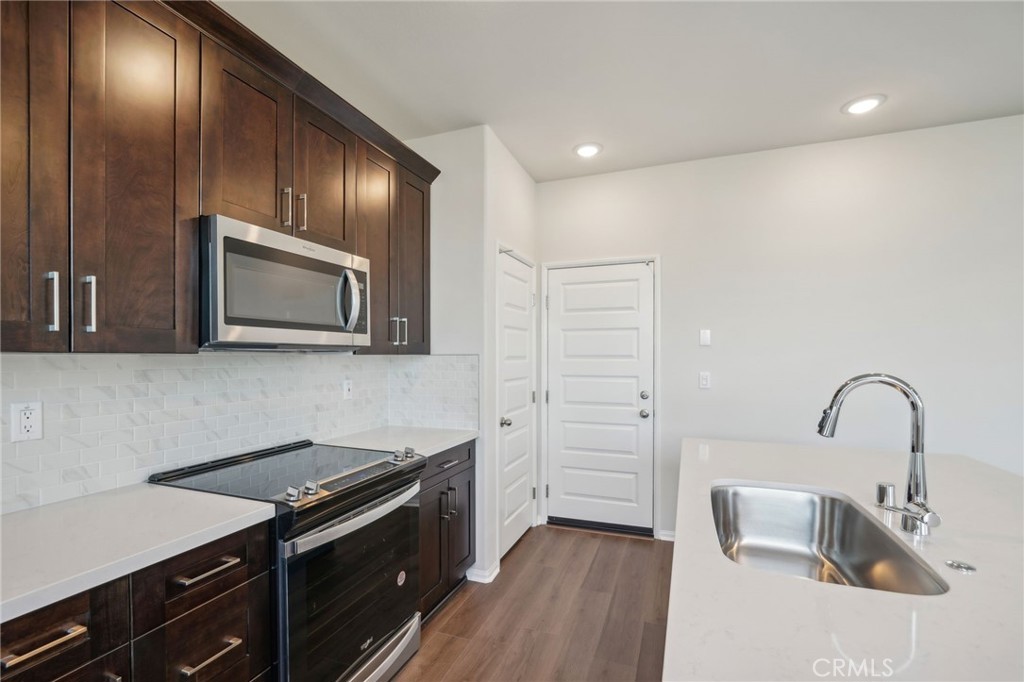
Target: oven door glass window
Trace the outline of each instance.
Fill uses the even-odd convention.
[[[353,672],[383,643],[416,613],[418,604],[419,504],[416,494],[408,502],[365,526],[324,544],[305,550],[287,559],[288,679],[292,682],[333,682]]]
[[[258,244],[225,237],[224,242],[224,322],[230,325],[336,332],[343,332],[353,308],[353,298],[360,294],[352,291],[352,277],[346,275],[347,268],[342,265],[307,257]]]

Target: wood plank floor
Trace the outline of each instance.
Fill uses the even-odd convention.
[[[468,583],[424,626],[420,651],[396,677],[397,682],[470,681],[475,682],[652,681],[661,679],[672,549],[669,542],[545,526],[533,527],[503,559],[500,574],[491,584]]]

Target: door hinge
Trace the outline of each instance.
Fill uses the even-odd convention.
[[[536,305],[536,295],[535,293],[531,293],[531,307],[535,307]]]
[[[549,484],[546,484],[545,487],[545,497],[548,498],[549,498]]]
[[[545,404],[548,404],[549,402],[549,391],[547,390],[545,390]]]
[[[532,490],[532,499],[536,499],[536,487],[533,487]]]
[[[536,391],[534,390],[532,391],[531,392],[531,401],[532,403],[536,403]]]
[[[545,307],[546,309],[550,309],[550,302],[549,295],[545,295]]]

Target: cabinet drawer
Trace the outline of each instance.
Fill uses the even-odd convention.
[[[3,661],[0,680],[21,682],[50,681],[70,672],[126,643],[129,637],[129,617],[128,578],[122,578],[58,602],[0,625],[0,657]]]
[[[250,671],[264,670],[269,660],[268,622],[265,607],[269,593],[269,576],[265,573],[248,583],[239,586],[132,642],[133,671],[135,680],[179,682],[186,679],[196,682],[249,679]]]
[[[112,652],[83,666],[69,674],[59,678],[56,682],[131,682],[130,645],[125,645]]]
[[[144,569],[132,574],[133,636],[138,637],[171,620],[184,614],[267,570],[269,558],[268,552],[267,527],[261,524],[217,540]]]
[[[465,463],[473,460],[475,452],[475,440],[436,454],[429,457],[426,467],[421,477],[421,486],[425,488],[441,480],[443,476],[448,476],[455,472],[463,470]],[[436,481],[432,480],[435,476],[439,477]]]

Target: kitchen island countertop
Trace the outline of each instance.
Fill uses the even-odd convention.
[[[927,539],[892,531],[950,585],[945,595],[921,596],[824,583],[738,565],[722,554],[712,513],[710,489],[717,482],[766,482],[803,485],[842,492],[882,522],[884,513],[873,506],[876,481],[893,481],[902,493],[908,454],[836,447],[687,439],[682,442],[677,513],[663,676],[665,680],[808,680],[835,679],[942,680],[1024,680],[1024,542],[1021,525],[1024,478],[963,456],[926,454],[929,503],[942,517],[942,523]],[[950,559],[968,562],[978,570],[967,576],[944,565]]]

